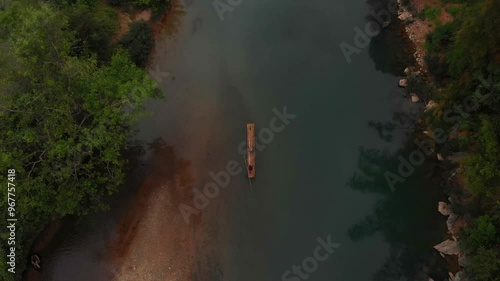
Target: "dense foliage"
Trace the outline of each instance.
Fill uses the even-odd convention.
[[[107,0],[108,3],[113,6],[125,8],[130,8],[135,9],[133,8],[146,9],[151,9],[152,13],[152,19],[156,20],[160,19],[170,7],[171,3],[171,0]],[[92,1],[94,0],[87,0]]]
[[[461,244],[468,256],[468,264],[466,271],[471,280],[484,281],[500,281],[500,240],[498,239],[500,231],[500,87],[500,7],[497,0],[472,0],[468,1],[451,1],[463,3],[451,9],[455,20],[451,22],[438,25],[433,33],[429,35],[426,46],[428,53],[426,60],[430,70],[437,82],[446,89],[438,98],[444,102],[443,113],[447,110],[456,109],[458,105],[463,105],[475,93],[482,93],[486,98],[478,106],[462,115],[459,122],[450,124],[450,130],[458,130],[462,136],[447,143],[451,152],[466,151],[467,155],[460,161],[465,179],[465,188],[470,197],[465,205],[465,212],[474,218],[465,229],[461,238]]]
[[[16,273],[20,273],[24,266],[33,240],[46,223],[55,218],[73,214],[85,214],[90,211],[101,210],[107,206],[102,201],[103,196],[114,193],[123,181],[125,160],[122,156],[132,123],[144,114],[142,103],[145,99],[159,97],[159,92],[144,70],[137,67],[130,59],[127,50],[113,48],[111,41],[116,29],[113,12],[106,8],[94,8],[78,4],[62,7],[49,4],[34,4],[20,1],[10,4],[6,10],[0,10],[0,129],[0,168],[6,180],[8,169],[16,169],[16,217],[18,221],[16,232],[16,250],[17,258]],[[13,280],[14,275],[6,271],[7,234],[3,230],[0,251],[0,280]],[[0,195],[0,210],[7,210],[7,194],[4,190]],[[1,221],[0,228],[6,229],[5,220]]]
[[[153,33],[151,28],[147,22],[143,21],[136,21],[138,22],[133,22],[128,26],[130,27],[129,31],[120,38],[120,43],[127,49],[132,60],[136,65],[141,66],[145,66],[149,57],[150,52],[153,46]]]

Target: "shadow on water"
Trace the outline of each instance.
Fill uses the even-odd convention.
[[[387,142],[393,141],[396,130],[403,129],[407,139],[402,147],[396,151],[361,147],[357,164],[358,172],[354,173],[347,184],[353,189],[382,195],[373,209],[373,213],[351,227],[348,232],[348,236],[354,241],[359,241],[370,237],[376,234],[381,234],[390,245],[390,253],[384,264],[373,276],[373,280],[379,281],[400,280],[426,280],[430,277],[436,280],[444,280],[448,277],[445,261],[432,247],[442,241],[445,231],[444,217],[437,212],[437,203],[443,195],[439,187],[436,183],[438,176],[434,174],[436,164],[431,158],[427,158],[423,164],[415,167],[414,171],[404,181],[396,184],[392,191],[386,179],[386,172],[391,172],[397,175],[400,164],[400,156],[407,160],[410,152],[418,148],[413,142],[415,137],[414,116],[402,113],[395,113],[392,122],[380,122],[370,121],[369,125],[377,131],[380,138]]]
[[[395,2],[395,0],[367,0],[371,12],[366,17],[367,22],[373,21],[378,23],[381,19],[387,21],[386,15],[390,15],[390,19],[387,19],[390,23],[387,27],[381,28],[381,32],[372,38],[369,44],[368,49],[369,55],[375,64],[375,69],[379,71],[397,76],[402,75],[405,68],[413,64],[414,60],[412,56],[415,50],[413,44],[407,36],[404,23],[397,18],[398,15],[390,12],[388,6],[390,2]],[[375,18],[377,14],[381,17],[379,19]]]

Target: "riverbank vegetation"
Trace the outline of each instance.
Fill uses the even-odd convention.
[[[147,23],[140,23],[120,40],[115,39],[119,23],[116,10],[103,2],[93,1],[53,1],[48,2],[22,1],[11,2],[0,10],[0,128],[0,169],[4,175],[4,187],[0,193],[0,210],[7,216],[7,169],[15,169],[15,209],[12,213],[16,220],[15,245],[8,244],[9,235],[6,231],[5,218],[0,224],[2,231],[0,253],[0,279],[7,281],[17,279],[29,262],[30,248],[35,238],[49,221],[68,215],[84,215],[89,212],[107,209],[102,197],[115,193],[124,180],[126,160],[123,155],[128,146],[127,141],[131,135],[131,125],[146,113],[142,105],[145,100],[162,96],[144,69],[152,44],[152,32]],[[7,256],[15,246],[16,261],[15,274],[8,272]],[[157,5],[151,1],[140,5]],[[135,31],[141,36],[132,37]]]
[[[441,128],[455,136],[439,148],[451,156],[460,155],[455,177],[459,180],[464,189],[460,191],[461,195],[460,205],[455,211],[465,218],[467,226],[463,228],[460,237],[460,244],[467,257],[467,265],[464,269],[470,280],[485,281],[498,281],[500,277],[500,7],[497,0],[463,0],[451,9],[454,19],[446,24],[437,24],[434,31],[427,38],[427,52],[426,61],[429,71],[440,90],[436,97],[441,107],[428,116],[428,122],[431,128]],[[428,9],[426,14],[436,14]],[[445,119],[452,119],[457,121],[450,122]],[[446,114],[452,111],[456,113]]]

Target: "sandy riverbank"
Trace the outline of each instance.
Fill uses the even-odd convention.
[[[184,221],[178,209],[179,202],[190,200],[191,193],[189,187],[192,183],[192,175],[189,162],[178,158],[175,154],[173,147],[167,146],[160,141],[155,144],[154,153],[154,159],[150,176],[144,181],[133,202],[129,205],[128,210],[117,227],[117,232],[114,241],[110,246],[107,259],[111,268],[113,268],[113,276],[111,280],[123,281],[130,280],[191,280],[198,241],[200,236],[199,220],[188,225]]]

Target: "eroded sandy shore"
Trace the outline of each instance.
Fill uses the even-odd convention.
[[[190,280],[193,270],[195,253],[200,234],[199,220],[186,224],[178,210],[178,203],[189,198],[192,175],[190,173],[189,163],[176,157],[173,148],[162,143],[157,143],[155,149],[155,156],[151,174],[143,183],[134,200],[129,207],[127,213],[118,225],[116,238],[110,247],[108,260],[113,271],[113,276],[111,280],[121,281],[134,280],[173,280]]]

